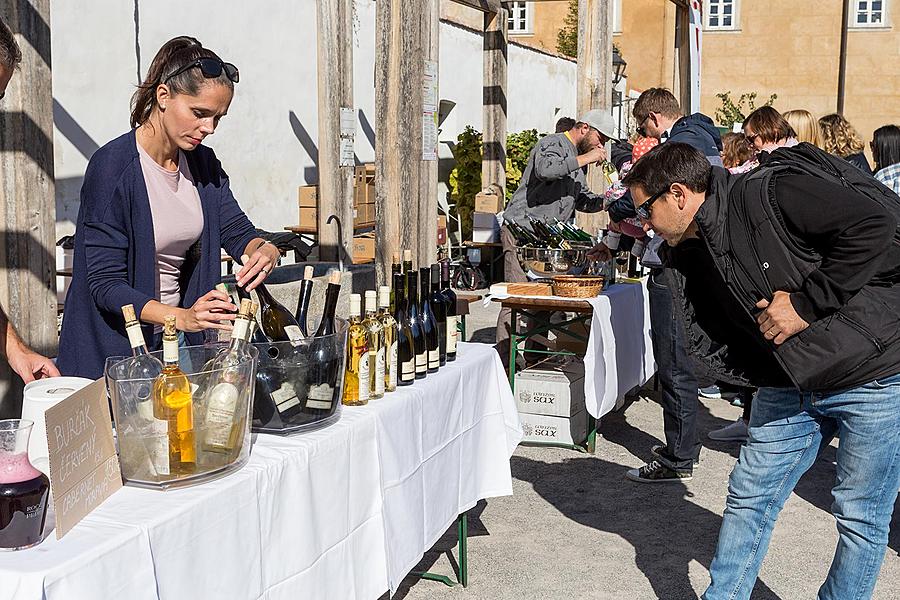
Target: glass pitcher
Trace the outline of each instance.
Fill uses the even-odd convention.
[[[33,425],[33,421],[14,419],[0,420],[0,550],[18,550],[30,547],[40,543],[45,522],[50,485],[48,477],[33,467],[28,457],[28,444]]]

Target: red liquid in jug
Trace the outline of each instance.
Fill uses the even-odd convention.
[[[0,549],[17,549],[40,543],[46,515],[46,505],[49,493],[49,479],[30,464],[26,453],[14,455],[0,456]]]

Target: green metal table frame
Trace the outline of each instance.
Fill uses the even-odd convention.
[[[468,586],[467,532],[467,514],[463,513],[458,516],[457,523],[457,528],[458,542],[457,546],[458,556],[458,565],[456,581],[447,576],[429,572],[412,572],[411,575],[416,576],[422,579],[440,582],[451,588],[459,584],[464,587]]]
[[[529,349],[524,346],[531,337],[553,332],[558,336],[564,336],[582,342],[588,343],[587,337],[569,331],[568,326],[578,323],[584,323],[589,327],[593,314],[592,310],[578,309],[576,316],[557,323],[550,322],[550,317],[545,317],[540,313],[568,312],[575,308],[540,307],[530,310],[517,306],[510,306],[511,318],[510,352],[508,369],[509,383],[515,396],[515,377],[517,370],[516,359],[518,355],[535,354],[562,356],[578,356],[576,352],[566,351]],[[588,415],[588,436],[584,445],[576,445],[551,442],[528,442],[521,445],[562,447],[592,454],[595,452],[597,423],[593,416]],[[523,331],[519,331],[518,322],[519,315],[528,317],[533,325]]]

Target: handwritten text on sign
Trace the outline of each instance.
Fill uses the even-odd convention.
[[[56,517],[57,538],[61,538],[84,517],[122,486],[120,469],[113,440],[112,429],[104,383],[101,379],[73,394],[45,412],[49,453],[51,486]]]

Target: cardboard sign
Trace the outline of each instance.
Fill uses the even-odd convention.
[[[57,539],[61,538],[82,519],[122,486],[121,472],[115,448],[104,380],[100,379],[80,390],[46,411],[45,415],[49,454],[51,488],[56,519],[56,531]]]

